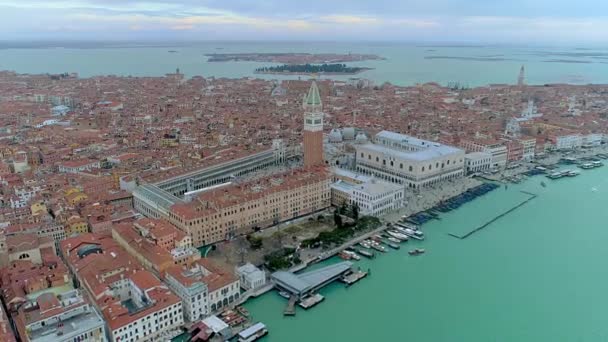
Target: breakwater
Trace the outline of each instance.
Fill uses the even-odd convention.
[[[453,233],[448,233],[448,235],[454,237],[458,239],[465,239],[469,237],[475,233],[484,229],[493,223],[500,219],[516,210],[529,202],[538,196],[538,195],[525,191],[520,191],[520,192],[530,196],[530,197],[523,201],[506,211],[496,216],[490,220],[463,235],[457,235]]]

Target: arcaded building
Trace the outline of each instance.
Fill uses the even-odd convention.
[[[203,192],[192,202],[175,204],[170,208],[167,219],[172,223],[192,237],[194,246],[206,245],[232,238],[238,235],[251,232],[256,229],[266,228],[275,224],[322,210],[330,206],[330,188],[331,176],[324,166],[311,167],[313,168],[295,170],[243,183],[233,183]]]
[[[378,177],[387,181],[404,185],[411,188],[419,188],[431,186],[445,180],[453,179],[464,176],[464,161],[465,151],[454,147],[420,139],[398,133],[383,131],[375,135],[374,143],[356,145],[356,165],[357,171]]]

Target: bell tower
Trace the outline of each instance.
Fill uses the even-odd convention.
[[[322,111],[322,104],[318,88],[314,79],[308,93],[303,102],[304,114],[304,167],[310,167],[324,164],[323,151],[323,124],[324,114]]]

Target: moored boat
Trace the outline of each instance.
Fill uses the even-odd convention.
[[[394,249],[400,249],[400,245],[396,243],[388,243],[388,246]]]
[[[359,254],[358,256],[355,251],[344,250],[342,253],[344,253],[350,257],[351,259],[356,260],[360,260]]]
[[[399,243],[402,241],[393,237],[390,236],[386,239],[389,241],[395,243]]]
[[[370,259],[375,257],[375,254],[372,252],[366,250],[360,249],[357,252],[361,255],[367,258],[371,258]]]
[[[424,251],[426,250],[422,249],[417,248],[419,249],[410,250],[408,253],[413,256],[423,254],[426,252]]]

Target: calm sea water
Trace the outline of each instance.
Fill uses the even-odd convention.
[[[355,63],[350,64],[375,68],[357,76],[373,80],[378,84],[387,81],[400,86],[432,81],[441,83],[458,82],[464,85],[475,86],[497,83],[516,83],[520,65],[525,65],[528,84],[563,83],[585,84],[590,83],[608,83],[608,49],[471,46],[425,46],[402,43],[274,43],[212,42],[204,43],[181,44],[177,46],[142,46],[125,44],[119,47],[97,46],[93,43],[86,44],[86,48],[74,48],[72,43],[68,48],[11,48],[9,44],[0,45],[0,70],[14,70],[21,73],[46,73],[77,72],[84,77],[107,74],[141,76],[157,76],[174,71],[177,67],[188,76],[195,75],[236,78],[250,76],[278,79],[297,78],[293,77],[270,75],[261,76],[252,74],[255,68],[269,65],[269,63],[241,62],[207,63],[205,53],[265,52],[374,53],[386,58],[386,60]],[[331,78],[346,79],[353,76],[337,76]],[[168,53],[173,49],[178,53]]]
[[[452,212],[441,216],[441,220],[423,225],[428,239],[422,243],[408,242],[398,251],[391,251],[374,259],[355,262],[365,269],[371,268],[372,275],[347,289],[341,284],[335,283],[321,291],[327,300],[307,311],[298,308],[296,317],[283,317],[281,313],[287,301],[273,291],[246,304],[255,321],[261,321],[268,325],[270,333],[264,342],[341,341],[357,342],[372,341],[546,341],[608,341],[608,292],[608,274],[605,270],[605,262],[608,258],[608,211],[604,210],[608,199],[608,166],[597,170],[583,171],[579,177],[550,181],[543,177],[534,177],[522,184],[509,186],[508,190],[499,189]],[[465,240],[451,238],[447,233],[464,233],[527,198],[520,190],[538,193],[537,198]],[[407,250],[422,245],[428,252],[423,256],[409,257]],[[541,181],[548,183],[546,189],[540,186]]]

